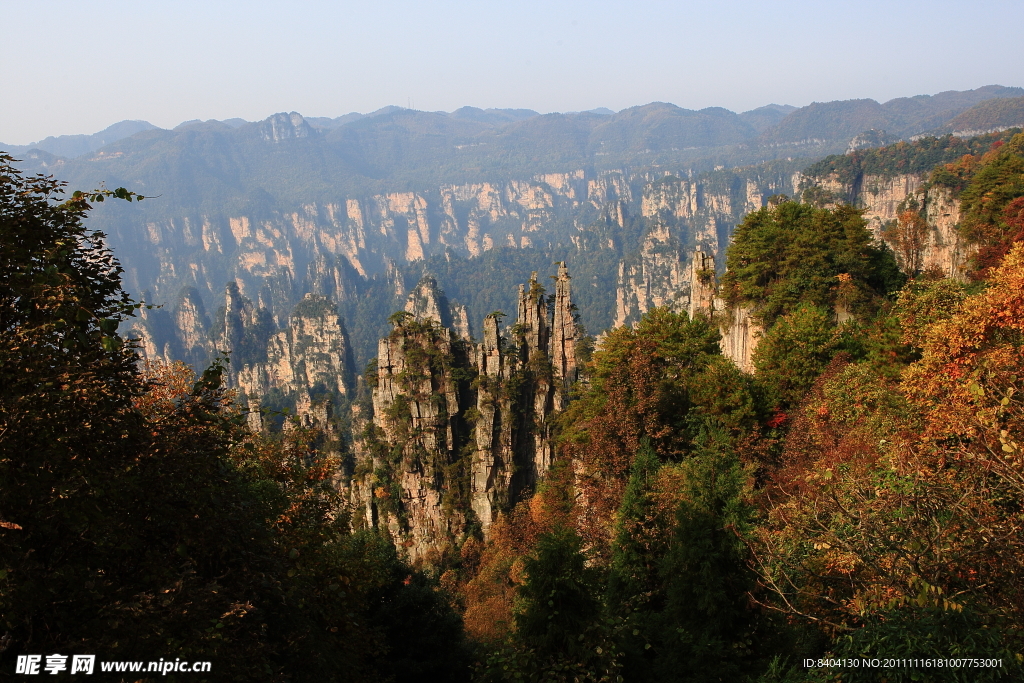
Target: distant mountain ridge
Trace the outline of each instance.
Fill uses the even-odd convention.
[[[11,154],[22,154],[33,149],[39,149],[59,157],[74,158],[98,150],[104,146],[121,140],[143,131],[158,128],[148,122],[139,120],[125,120],[114,124],[101,131],[91,135],[73,135],[51,136],[37,142],[22,146],[0,144],[0,148]]]
[[[877,102],[861,99],[796,107],[774,104],[738,114],[716,106],[696,111],[656,102],[615,112],[601,110],[544,115],[531,110],[462,108],[452,112],[426,112],[396,107],[328,119],[281,112],[260,121],[186,121],[172,130],[149,127],[71,159],[40,148],[17,152],[23,171],[53,174],[74,189],[123,186],[155,198],[138,205],[104,204],[93,214],[93,226],[105,232],[125,266],[125,286],[148,301],[216,312],[226,284],[235,281],[242,294],[284,327],[294,305],[308,293],[333,299],[350,328],[356,362],[368,360],[392,306],[428,271],[479,321],[486,312],[511,305],[508,277],[495,278],[497,270],[515,262],[515,272],[541,270],[554,261],[569,260],[580,285],[575,296],[586,323],[597,330],[631,321],[651,306],[667,301],[688,281],[682,257],[697,245],[716,256],[743,215],[777,194],[794,194],[801,170],[824,156],[883,144],[950,125],[1014,125],[1023,89],[988,86],[976,90]],[[173,335],[154,334],[159,349],[178,347]],[[203,315],[185,316],[169,328],[184,330]],[[651,272],[662,272],[660,285],[651,285]]]
[[[958,115],[988,100],[1024,96],[1024,88],[990,85],[970,91],[949,91],[930,96],[925,95],[894,99],[882,104],[870,99],[864,99],[815,103],[791,112],[775,126],[764,131],[759,140],[765,144],[774,144],[812,140],[826,140],[841,137],[851,138],[867,130],[883,130],[898,137],[906,137],[936,130]]]
[[[993,132],[999,129],[1024,126],[1024,96],[1013,98],[1001,98],[985,101],[957,116],[942,126],[939,132],[944,132],[966,134],[972,133]]]
[[[484,109],[466,106],[451,112],[423,112],[391,105],[367,114],[354,112],[337,117],[304,117],[309,126],[325,134],[357,124],[355,131],[378,131],[399,118],[398,126],[470,137],[487,137],[486,129],[516,140],[547,130],[576,137],[587,135],[586,152],[593,155],[646,154],[745,144],[761,148],[831,146],[818,152],[832,153],[866,130],[880,130],[897,139],[923,133],[981,129],[977,126],[1015,125],[1021,121],[1006,123],[962,123],[960,128],[948,128],[947,123],[979,104],[996,99],[1010,99],[1024,96],[1024,88],[991,85],[967,91],[953,91],[893,99],[881,104],[874,100],[864,99],[815,103],[799,108],[788,105],[771,104],[738,114],[724,108],[710,107],[696,112],[666,103],[651,103],[615,112],[604,107],[581,112],[542,114],[530,109]],[[123,120],[95,134],[52,136],[26,146],[0,144],[0,149],[19,156],[36,149],[64,159],[75,159],[140,133],[158,128],[147,122]],[[199,127],[237,130],[254,123],[237,118],[223,120],[187,121],[173,128],[177,131]],[[990,119],[1008,116],[1003,106],[999,114],[977,114],[973,118]],[[563,126],[554,126],[544,117],[562,117]],[[438,124],[443,119],[468,124],[462,127]],[[516,128],[530,121],[537,130],[532,131]],[[489,144],[486,139],[463,144]],[[410,126],[410,117],[422,119]],[[991,103],[986,111],[995,112]]]

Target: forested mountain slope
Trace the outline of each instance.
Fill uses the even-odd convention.
[[[438,280],[387,262],[347,302],[368,301],[369,286],[387,287],[397,305],[371,363],[353,371],[351,332],[326,290],[309,289],[284,315],[268,293],[228,283],[222,312],[210,314],[192,290],[172,310],[138,308],[121,288],[119,266],[99,235],[84,228],[90,197],[60,198],[52,181],[23,178],[4,158],[0,219],[3,323],[0,404],[0,618],[8,637],[1,658],[37,651],[102,651],[137,660],[168,643],[217,662],[227,677],[272,680],[454,680],[793,681],[885,679],[1016,680],[1023,665],[1021,379],[1024,374],[1024,133],[1008,130],[974,138],[929,138],[830,158],[796,175],[789,166],[757,166],[693,177],[659,175],[616,187],[610,176],[549,175],[530,190],[597,216],[569,237],[631,245],[618,264],[617,305],[638,304],[597,343],[582,330],[574,298],[595,284],[559,260],[550,286],[541,268],[512,293],[511,305],[478,318],[438,290]],[[196,379],[184,365],[146,365],[116,329],[136,310],[150,327],[169,322],[176,341],[199,353],[230,347],[230,370],[218,361]],[[224,233],[284,269],[288,257],[272,222],[237,218]],[[502,254],[510,278],[523,246],[466,257],[439,249],[433,263],[454,263],[448,274]],[[844,665],[806,667],[805,660],[871,661],[896,656],[900,662],[882,671]],[[489,220],[478,193],[452,225]],[[303,123],[289,117],[260,129],[283,140]],[[404,234],[423,236],[414,192]],[[733,331],[742,318],[750,341],[738,359]],[[202,223],[182,223],[182,234],[205,246]],[[259,402],[296,407],[295,415],[256,409]],[[618,193],[600,207],[590,200],[597,191]],[[295,211],[294,234],[311,229]],[[348,285],[335,276],[331,297]]]

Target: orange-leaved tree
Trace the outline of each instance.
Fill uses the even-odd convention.
[[[942,628],[1003,627],[986,633],[1004,635],[1024,626],[1024,593],[1019,570],[1024,563],[1024,518],[1024,473],[1020,450],[1024,411],[1019,393],[1024,365],[1024,246],[1018,244],[992,273],[986,291],[963,300],[962,287],[937,283],[905,293],[896,309],[904,313],[909,337],[920,347],[921,359],[909,366],[898,384],[875,376],[868,365],[838,361],[820,378],[804,403],[788,439],[784,462],[764,496],[769,517],[752,546],[762,583],[775,597],[765,605],[808,619],[834,634],[852,632],[850,643],[864,643],[860,628],[866,625],[882,634],[885,621],[904,623],[896,613],[919,610]]]

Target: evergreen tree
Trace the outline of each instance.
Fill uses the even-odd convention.
[[[116,328],[135,308],[120,286],[120,267],[99,233],[88,230],[82,221],[90,208],[85,195],[61,202],[61,184],[43,177],[23,178],[8,157],[0,157],[0,430],[0,626],[12,639],[8,655],[26,652],[102,652],[112,658],[153,659],[187,648],[193,658],[219,660],[224,675],[255,675],[273,669],[261,648],[263,625],[275,608],[271,577],[281,569],[266,520],[274,516],[282,496],[259,488],[232,468],[225,457],[235,433],[234,417],[225,412],[218,364],[163,410],[148,411],[146,402],[153,389],[140,378],[135,350],[116,335]],[[119,189],[111,194],[121,198],[133,196]]]
[[[805,305],[828,309],[840,307],[859,317],[872,311],[879,297],[899,289],[904,282],[891,250],[875,243],[860,210],[848,205],[827,209],[788,201],[749,213],[737,228],[727,255],[728,271],[723,279],[723,291],[730,305],[752,305],[755,315],[767,330],[781,317]]]
[[[652,494],[653,481],[661,465],[649,439],[644,438],[635,457],[622,502],[617,514],[616,529],[605,601],[609,615],[614,619],[622,620],[620,646],[624,653],[623,673],[627,680],[644,680],[650,677],[649,643],[652,616],[663,607],[664,601],[658,574],[658,565],[664,554],[665,548]]]
[[[804,306],[789,314],[783,316],[759,342],[754,354],[757,381],[761,388],[768,408],[787,410],[798,405],[801,399],[841,347],[844,341],[843,331],[836,328],[828,312],[809,306]]]
[[[691,682],[739,680],[750,666],[755,615],[747,606],[747,593],[753,586],[752,576],[746,565],[746,548],[743,538],[751,522],[751,509],[745,500],[747,477],[722,429],[707,424],[699,437],[696,453],[682,464],[686,475],[683,500],[678,509],[671,545],[660,566],[660,575],[665,595],[665,608],[657,619],[655,672],[658,680]]]
[[[520,601],[516,616],[517,633],[524,643],[543,655],[559,654],[572,655],[581,649],[579,635],[595,622],[599,614],[600,604],[596,597],[596,575],[586,565],[586,559],[582,551],[582,540],[572,529],[562,527],[540,537],[537,542],[535,554],[525,561],[526,579],[519,591]]]
[[[480,681],[559,681],[578,683],[616,680],[620,666],[616,645],[608,626],[601,618],[601,604],[598,597],[600,585],[598,572],[587,564],[580,536],[571,528],[560,526],[537,537],[534,553],[524,561],[525,581],[518,587],[514,634],[501,650],[491,653],[479,670]]]
[[[628,607],[636,598],[649,589],[656,571],[651,562],[650,554],[652,537],[656,532],[653,505],[650,494],[653,481],[661,464],[649,440],[644,438],[634,460],[621,505],[617,514],[616,529],[608,584],[607,601],[614,610],[617,606]]]

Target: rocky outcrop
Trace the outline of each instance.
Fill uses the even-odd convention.
[[[164,361],[185,360],[198,369],[206,366],[216,353],[227,353],[230,361],[227,376],[228,385],[239,390],[250,407],[249,422],[254,429],[261,430],[266,426],[259,414],[259,406],[270,392],[277,391],[281,399],[294,406],[300,419],[310,418],[315,403],[349,395],[352,372],[351,348],[334,302],[326,297],[309,293],[294,307],[282,328],[278,328],[267,307],[244,297],[236,282],[230,282],[225,289],[224,303],[217,320],[211,323],[200,298],[193,290],[185,290],[172,311],[142,309],[142,314],[132,328],[147,359]]]
[[[306,415],[310,393],[343,396],[348,393],[347,379],[351,372],[348,361],[349,351],[345,333],[333,302],[325,298],[309,294],[293,309],[286,328],[272,334],[267,342],[265,358],[244,365],[238,372],[237,385],[249,396],[255,398],[266,395],[271,389],[277,389],[295,400],[297,413]]]
[[[716,302],[717,290],[717,280],[714,256],[701,250],[696,250],[691,258],[689,270],[689,293],[688,314],[692,318],[700,313],[711,318],[721,307],[720,302]]]
[[[625,169],[537,174],[533,178],[445,185],[432,189],[341,197],[335,201],[305,203],[290,210],[237,211],[227,215],[202,214],[163,219],[131,237],[152,262],[154,300],[185,282],[207,303],[220,299],[218,279],[236,281],[239,293],[266,309],[277,328],[287,327],[291,308],[306,292],[334,300],[364,330],[360,298],[371,288],[379,297],[382,283],[388,283],[399,301],[408,298],[407,265],[441,255],[477,257],[496,247],[544,249],[570,243],[592,261],[621,260],[618,273],[594,272],[586,285],[608,290],[607,277],[617,277],[614,321],[603,303],[597,327],[632,323],[653,307],[666,304],[685,311],[688,305],[689,254],[696,246],[717,258],[744,212],[762,205],[766,196],[791,190],[792,171],[785,165],[717,172],[690,179]],[[439,311],[442,322],[464,340],[472,337],[467,313],[456,302]],[[286,131],[301,132],[286,115],[261,124],[275,144],[306,144],[285,136]],[[360,338],[359,357],[372,356],[370,340]],[[139,272],[126,273],[129,287]],[[611,252],[596,258],[593,252]]]
[[[457,337],[466,341],[471,341],[472,337],[469,321],[468,312],[465,306],[448,300],[445,294],[439,287],[435,278],[429,275],[425,275],[407,296],[404,310],[412,315],[415,319],[433,321],[442,326],[451,329]]]
[[[476,409],[477,414],[474,432],[474,449],[471,474],[471,507],[485,535],[500,512],[509,509],[513,494],[512,480],[516,465],[517,427],[516,403],[514,380],[521,371],[517,356],[508,354],[499,330],[498,316],[490,315],[483,322],[483,339],[476,349],[475,364],[478,372]]]
[[[173,311],[174,322],[177,333],[176,337],[181,344],[180,355],[175,354],[175,357],[195,366],[204,363],[209,357],[213,349],[211,341],[208,334],[211,324],[201,297],[198,291],[193,288],[187,288],[182,293]]]
[[[466,364],[450,331],[432,320],[418,320],[411,315],[394,317],[394,330],[379,343],[376,377],[372,378],[372,419],[361,416],[366,426],[356,447],[356,471],[363,474],[355,479],[353,491],[368,513],[367,522],[386,528],[415,562],[436,560],[444,550],[465,533],[467,520],[459,493],[467,474],[458,468],[459,452],[466,438],[462,417],[466,402],[453,371]]]
[[[753,354],[763,331],[760,326],[751,316],[751,309],[747,307],[728,308],[718,294],[718,286],[714,258],[709,254],[697,249],[691,257],[689,286],[690,294],[688,311],[690,318],[700,315],[717,323],[720,333],[719,345],[722,355],[732,360],[741,371],[750,373],[754,371]]]
[[[905,267],[900,246],[895,243],[892,230],[902,213],[909,211],[922,217],[927,224],[927,235],[919,249],[911,258],[919,270],[937,270],[947,277],[963,278],[970,251],[959,237],[959,203],[948,188],[928,185],[926,173],[885,175],[860,174],[852,182],[845,182],[836,174],[820,177],[804,177],[799,180],[799,192],[806,193],[813,187],[815,194],[804,194],[827,204],[849,203],[863,210],[863,216],[876,239],[889,242]],[[753,372],[753,354],[764,331],[752,316],[749,307],[739,306],[722,312],[719,318],[722,336],[721,343],[722,353],[733,360],[743,372]],[[841,323],[850,319],[851,314],[843,305],[837,305],[835,312],[837,321]],[[695,307],[691,298],[691,315]],[[706,258],[698,252],[695,258]]]
[[[197,367],[205,366],[209,361],[214,350],[214,343],[209,334],[211,324],[202,299],[194,288],[184,288],[173,307],[168,312],[167,307],[139,309],[139,317],[133,322],[129,334],[139,341],[142,353],[147,359],[166,362],[183,361]],[[143,294],[142,301],[149,304],[152,297],[148,292]]]
[[[686,310],[690,290],[685,256],[688,234],[685,229],[673,228],[664,224],[656,224],[645,235],[639,252],[621,261],[619,265],[616,289],[616,312],[613,327],[635,322],[652,308],[666,306],[674,310]]]
[[[885,146],[897,142],[899,137],[888,133],[884,130],[874,129],[870,129],[855,136],[851,139],[847,147],[846,153],[848,154],[859,149]]]
[[[914,260],[922,270],[937,270],[948,277],[963,278],[967,261],[972,253],[970,247],[961,240],[957,228],[959,221],[959,203],[948,188],[940,186],[928,186],[928,173],[912,174],[880,175],[862,174],[847,183],[835,174],[817,178],[805,177],[800,185],[804,193],[812,187],[826,192],[823,196],[835,202],[846,202],[864,210],[863,215],[875,237],[886,242],[899,254],[899,249],[888,230],[894,225],[902,212],[910,210],[920,213],[928,223],[927,237]]]
[[[221,350],[244,353],[266,351],[257,348],[254,337],[263,326],[266,313],[265,309],[259,308],[249,299],[242,294],[236,282],[232,281],[226,286],[222,333],[216,347]]]
[[[552,320],[548,316],[547,297],[534,272],[527,285],[520,285],[519,292],[517,321],[512,330],[512,336],[518,347],[518,362],[527,381],[523,382],[524,389],[519,398],[521,407],[520,418],[522,465],[517,472],[516,487],[522,489],[532,486],[550,466],[552,454],[546,419],[554,409],[555,380],[550,345]]]
[[[569,387],[577,380],[576,344],[578,336],[578,324],[575,313],[575,307],[571,299],[570,277],[565,263],[560,261],[555,283],[555,292],[553,296],[553,314],[549,346],[549,353],[552,365],[554,384],[554,409],[558,411],[564,410],[568,402]]]
[[[457,337],[467,342],[473,340],[472,329],[470,324],[468,308],[462,304],[452,302],[450,304],[452,321],[451,326],[453,331]]]
[[[432,278],[422,279],[405,311],[391,317],[394,329],[380,344],[368,402],[358,403],[353,413],[355,468],[348,492],[355,507],[365,511],[363,523],[386,528],[402,543],[413,560],[429,561],[464,536],[474,521],[485,535],[498,517],[530,492],[550,467],[553,452],[550,417],[568,404],[570,387],[577,377],[576,346],[578,332],[568,270],[562,263],[555,278],[555,292],[549,298],[534,274],[520,290],[516,323],[502,336],[498,311],[484,318],[482,342],[472,346],[436,319],[446,308]]]
[[[407,298],[404,310],[412,315],[416,320],[431,321],[443,326],[449,326],[451,321],[451,315],[447,305],[447,301],[438,287],[435,279],[426,275],[409,294]]]
[[[144,307],[138,311],[138,316],[132,323],[127,336],[135,340],[143,357],[150,361],[159,361],[169,358],[173,358],[175,350],[170,344],[170,339],[177,340],[177,331],[173,326],[172,322],[158,310],[153,311]],[[166,335],[161,335],[161,327],[167,327]],[[143,293],[143,301],[145,302],[147,294]]]
[[[693,272],[702,270],[703,266],[690,262],[695,249],[721,263],[734,228],[746,214],[762,207],[771,195],[793,193],[800,178],[781,167],[762,166],[714,173],[693,180],[666,176],[644,186],[641,202],[641,215],[649,226],[637,252],[620,261],[617,281],[614,326],[634,323],[651,308],[665,306],[678,311],[691,310]]]
[[[527,284],[520,286],[516,321],[511,330],[508,344],[499,335],[497,316],[489,316],[485,321],[484,341],[476,348],[476,366],[478,377],[476,440],[473,461],[472,494],[473,508],[485,534],[495,518],[533,489],[550,467],[554,455],[550,418],[568,405],[570,388],[578,376],[576,349],[579,331],[571,296],[571,279],[564,263],[559,263],[554,294],[548,297],[534,273]]]
[[[263,140],[278,143],[285,140],[309,137],[317,133],[298,112],[292,112],[288,114],[280,113],[271,116],[258,124],[258,133]]]

